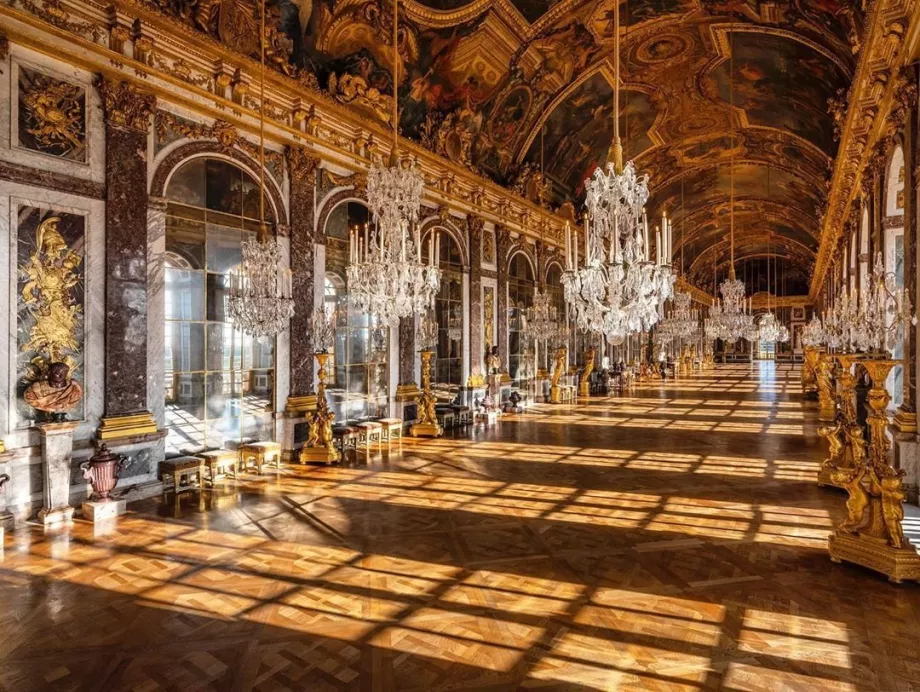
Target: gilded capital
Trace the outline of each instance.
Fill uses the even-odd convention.
[[[104,112],[107,123],[146,132],[149,127],[150,117],[156,106],[156,95],[143,91],[131,84],[102,77],[97,80],[97,87],[102,98]]]
[[[290,177],[292,181],[301,182],[314,182],[317,170],[321,160],[311,155],[305,148],[292,146],[287,149],[287,160]]]

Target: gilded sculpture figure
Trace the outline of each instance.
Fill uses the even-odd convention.
[[[586,397],[590,395],[590,378],[595,366],[595,361],[596,351],[594,347],[589,347],[585,354],[585,366],[579,382],[579,396]],[[554,381],[555,379],[555,371],[554,373]]]
[[[72,374],[75,364],[71,354],[80,349],[77,337],[82,308],[74,299],[73,291],[80,281],[78,270],[82,260],[80,255],[69,249],[58,228],[61,218],[55,216],[45,219],[40,225],[36,234],[36,246],[27,263],[20,268],[26,280],[21,291],[22,303],[29,307],[29,313],[33,320],[28,341],[20,348],[24,352],[36,352],[29,378],[31,382],[45,376],[51,363],[64,363]]]
[[[315,461],[329,463],[339,460],[339,452],[335,449],[332,426],[335,419],[335,413],[329,408],[325,391],[325,383],[327,375],[326,364],[331,354],[320,352],[314,354],[319,366],[317,374],[316,408],[308,418],[308,436],[299,453],[299,462],[304,463]]]
[[[836,410],[833,395],[833,362],[831,357],[826,354],[821,354],[816,369],[816,375],[819,398],[819,420],[829,422],[834,419]]]

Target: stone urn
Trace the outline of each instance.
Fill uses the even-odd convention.
[[[117,483],[119,473],[126,467],[127,459],[126,455],[115,455],[108,450],[107,445],[103,443],[97,450],[95,455],[80,465],[84,478],[92,484],[94,497],[99,501],[108,501],[110,492],[114,489]]]

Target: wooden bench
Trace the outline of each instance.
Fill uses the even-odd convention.
[[[347,425],[333,425],[332,430],[334,444],[338,449],[344,460],[346,449],[350,448],[357,451],[359,432],[357,428]]]
[[[197,456],[203,459],[205,467],[208,471],[208,479],[212,485],[216,480],[218,475],[232,473],[234,479],[238,478],[240,459],[239,451],[223,450],[212,450],[199,453]]]
[[[258,473],[261,474],[265,466],[269,466],[273,463],[278,470],[280,470],[281,464],[281,444],[273,441],[259,441],[242,444],[240,447],[240,462],[243,469],[247,468],[251,460],[253,462]]]
[[[439,405],[435,407],[436,418],[441,427],[445,430],[453,428],[455,423],[455,414],[453,407],[445,405]]]
[[[164,492],[171,488],[176,493],[195,488],[192,484],[193,479],[197,480],[197,485],[199,489],[204,487],[204,460],[197,456],[180,456],[159,462],[159,477],[164,485]],[[186,487],[182,487],[182,480],[186,480]],[[171,485],[166,485],[168,480]]]
[[[376,440],[378,448],[378,452],[382,452],[382,436],[383,427],[380,422],[374,421],[364,421],[356,423],[352,426],[358,430],[358,444],[364,444],[366,450],[369,454],[370,445]]]
[[[470,425],[472,422],[472,411],[469,406],[461,405],[452,405],[455,417],[455,424],[460,427],[464,427]]]
[[[398,438],[401,448],[403,433],[403,420],[400,418],[383,418],[378,421],[382,427],[382,437],[389,447],[394,438]]]

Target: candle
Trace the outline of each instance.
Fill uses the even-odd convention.
[[[656,245],[657,263],[660,267],[663,263],[662,259],[663,255],[662,238],[661,231],[657,226],[656,228]]]

